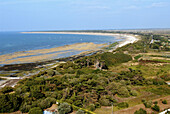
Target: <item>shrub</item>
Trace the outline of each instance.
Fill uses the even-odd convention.
[[[85,112],[84,111],[79,109],[76,113],[77,114],[85,114]]]
[[[125,87],[128,89],[126,90],[131,91],[132,87],[129,85]]]
[[[159,106],[155,104],[152,108],[154,110],[158,112],[160,111],[160,107]]]
[[[147,79],[146,82],[147,85],[153,85],[153,81],[151,79]]]
[[[129,106],[130,105],[126,102],[122,102],[117,105],[119,108],[128,108]]]
[[[170,75],[165,75],[161,76],[161,79],[165,79],[163,80],[168,81],[170,80]]]
[[[43,114],[43,112],[41,108],[39,107],[34,107],[33,109],[32,107],[28,113],[29,114]]]
[[[63,103],[61,104],[60,104],[58,108],[59,114],[66,114],[71,112],[72,110],[71,106],[67,103]]]
[[[165,81],[164,80],[160,78],[157,78],[153,80],[153,84],[156,85],[161,85],[165,84]]]
[[[56,102],[56,99],[48,97],[46,99],[42,100],[39,104],[39,106],[43,109],[49,108],[50,106]]]
[[[33,91],[31,94],[31,96],[37,99],[44,97],[44,94],[40,92]]]
[[[126,86],[126,81],[125,80],[121,80],[120,82],[122,86]]]
[[[55,75],[55,71],[51,70],[48,70],[47,73],[49,76],[54,76]]]
[[[122,88],[118,89],[118,95],[125,97],[129,97],[129,92],[126,87],[120,87]]]
[[[143,104],[146,100],[144,99],[143,99],[141,100]]]
[[[82,107],[82,101],[81,100],[77,100],[73,102],[73,105],[80,107]]]
[[[112,82],[111,83],[110,82],[106,88],[107,90],[113,92],[111,93],[116,94],[118,91],[121,85],[120,83]]]
[[[100,106],[101,108],[100,103],[96,102],[95,105],[96,108],[100,108]]]
[[[69,99],[64,100],[68,103],[72,104],[73,102],[73,100]]]
[[[96,110],[95,109],[95,105],[94,104],[90,104],[89,106],[89,110],[92,111]]]
[[[79,75],[84,74],[84,72],[80,70],[77,70],[76,75],[77,76],[81,76]]]
[[[109,101],[110,100],[104,97],[102,97],[99,99],[99,103],[103,106],[111,106],[111,102]]]
[[[68,73],[70,74],[74,74],[75,72],[75,70],[71,67],[70,66],[67,70]]]
[[[132,96],[137,96],[137,91],[135,90],[131,90],[130,93]]]
[[[156,101],[152,103],[157,104],[158,104],[158,101]]]
[[[150,101],[144,101],[143,104],[144,104],[146,108],[151,108],[152,104],[152,101],[148,100]]]
[[[133,114],[147,114],[146,110],[145,110],[141,108],[139,110],[135,111],[135,113]]]
[[[165,100],[162,101],[163,104],[167,104],[167,101]]]
[[[56,92],[45,92],[45,97],[56,98],[57,98],[57,94],[59,93]]]
[[[0,93],[4,93],[2,94],[8,93],[13,91],[13,88],[11,87],[6,86],[0,90]]]
[[[133,58],[136,60],[137,60],[143,56],[144,55],[138,55]]]
[[[25,103],[20,107],[20,111],[24,113],[30,112],[28,111],[31,109],[31,105],[29,105],[26,103]]]

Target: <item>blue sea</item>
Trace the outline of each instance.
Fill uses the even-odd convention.
[[[11,32],[0,32],[0,55],[12,53],[22,51],[34,50],[39,49],[44,49],[57,47],[67,45],[78,43],[91,42],[98,44],[107,43],[113,43],[121,40],[116,38],[112,36],[90,35],[86,35],[70,34],[55,34],[49,33],[51,34],[35,33],[29,33]]]

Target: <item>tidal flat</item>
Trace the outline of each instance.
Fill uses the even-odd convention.
[[[86,43],[78,43],[71,45],[67,45],[59,47],[47,49],[43,49],[33,50],[18,52],[11,54],[0,55],[0,64],[9,64],[24,63],[28,63],[40,61],[46,60],[57,59],[59,55],[62,56],[62,54],[71,53],[80,54],[81,52],[88,51],[96,51],[100,49],[102,47],[104,47],[108,45],[106,44],[102,44]]]

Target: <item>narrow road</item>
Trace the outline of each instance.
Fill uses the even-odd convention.
[[[0,76],[1,78],[9,80],[12,79],[22,79],[22,77],[6,77]]]

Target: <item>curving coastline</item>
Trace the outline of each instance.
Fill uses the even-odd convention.
[[[123,39],[123,41],[120,41],[118,45],[115,45],[117,46],[113,49],[109,50],[109,52],[111,52],[117,48],[120,47],[127,45],[127,44],[137,42],[139,40],[138,35],[123,34],[113,33],[102,33],[88,32],[20,32],[23,33],[30,33],[34,34],[38,33],[45,34],[72,34],[87,35],[97,35],[108,36],[112,36],[117,38],[118,39]]]

